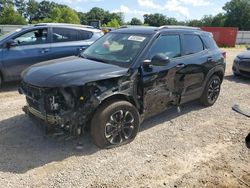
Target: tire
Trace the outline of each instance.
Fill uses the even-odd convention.
[[[3,83],[3,79],[0,71],[0,89],[2,87]]]
[[[233,72],[233,74],[235,77],[239,77],[241,75],[237,74],[239,73]]]
[[[217,100],[219,96],[221,87],[221,80],[217,75],[213,75],[206,84],[205,88],[202,95],[200,99],[201,104],[205,105],[206,106],[210,106],[214,105],[214,104]]]
[[[126,101],[112,101],[101,106],[97,111],[93,117],[91,124],[91,134],[94,144],[100,148],[111,148],[130,143],[136,136],[139,130],[140,122],[140,117],[137,109],[130,103]]]

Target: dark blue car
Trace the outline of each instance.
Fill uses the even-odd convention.
[[[93,28],[89,26],[76,25],[70,24],[39,24],[35,25],[29,26],[17,30],[11,33],[4,35],[0,37],[0,87],[3,82],[19,80],[21,72],[29,66],[39,62],[54,59],[68,56],[77,55],[83,50],[103,35],[102,31]]]

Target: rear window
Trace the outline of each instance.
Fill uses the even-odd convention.
[[[198,53],[204,50],[204,45],[201,39],[198,35],[194,35],[188,34],[189,35],[184,35],[185,52],[185,55],[193,54]]]
[[[93,35],[93,33],[89,31],[79,30],[78,32],[79,34],[78,39],[81,40],[86,40],[90,39]]]
[[[66,42],[77,41],[78,39],[78,34],[77,30],[73,29],[63,28],[53,28],[53,32],[52,36],[53,38],[53,42]]]

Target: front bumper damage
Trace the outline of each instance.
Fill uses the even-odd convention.
[[[57,88],[59,89],[51,88],[41,88],[34,86],[28,84],[23,82],[19,88],[19,93],[26,96],[27,105],[23,107],[23,111],[30,116],[32,120],[38,120],[43,127],[51,132],[53,130],[60,130],[72,136],[78,136],[82,134],[90,119],[90,115],[93,111],[93,105],[98,105],[98,101],[91,98],[86,99],[79,94],[83,92],[79,92],[80,88],[71,88],[65,89]]]

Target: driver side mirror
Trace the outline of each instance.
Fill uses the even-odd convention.
[[[161,66],[166,66],[170,61],[169,57],[163,56],[165,55],[156,54],[158,55],[152,56],[154,57],[150,60],[146,60],[143,62],[145,66],[146,65]]]
[[[12,39],[10,40],[6,43],[6,48],[10,49],[12,47],[18,46],[18,43]]]

